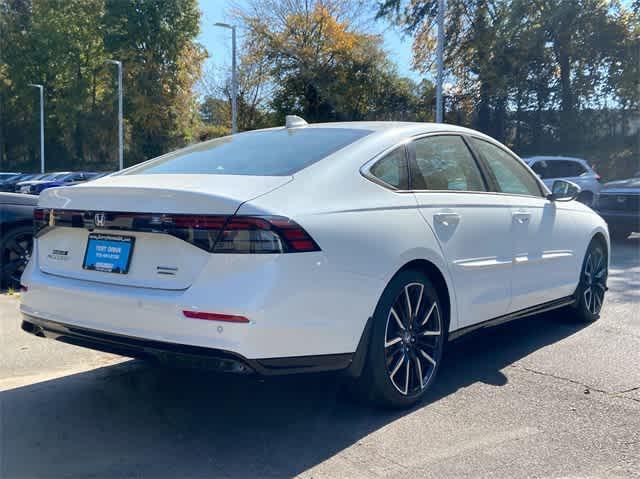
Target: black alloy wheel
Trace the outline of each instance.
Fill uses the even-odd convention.
[[[406,270],[398,273],[391,281],[385,290],[375,310],[366,366],[359,382],[360,390],[364,389],[365,396],[374,402],[388,407],[403,408],[409,407],[421,399],[434,381],[440,365],[444,345],[447,335],[447,322],[436,290],[427,276],[420,271]]]
[[[33,243],[33,229],[30,227],[21,227],[9,231],[6,236],[0,243],[0,280],[2,288],[9,288],[17,290],[20,286],[20,279],[29,260],[31,255]]]
[[[429,382],[436,369],[437,364],[436,357],[442,338],[442,323],[437,301],[426,301],[424,292],[425,284],[418,282],[406,284],[396,299],[387,316],[385,332],[385,350],[386,368],[389,379],[395,388],[404,396],[408,396],[420,393]]]
[[[599,316],[604,302],[605,294],[607,290],[608,264],[608,259],[604,248],[599,240],[595,240],[591,242],[585,256],[581,274],[580,283],[576,291],[576,306],[578,319],[588,322],[595,321]]]

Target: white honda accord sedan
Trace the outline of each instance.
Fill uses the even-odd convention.
[[[609,258],[609,235],[605,222],[588,207],[574,200],[580,189],[567,181],[555,182],[552,193],[511,150],[477,131],[444,124],[381,122],[310,124],[290,116],[285,127],[243,133],[194,145],[83,185],[45,190],[35,213],[36,233],[33,255],[24,274],[21,309],[24,331],[79,345],[134,356],[151,356],[167,361],[192,360],[224,371],[265,375],[344,369],[372,400],[401,408],[419,400],[434,381],[446,342],[474,330],[556,308],[584,322],[597,319],[604,300]]]

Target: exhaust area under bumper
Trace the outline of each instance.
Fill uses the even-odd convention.
[[[165,364],[188,366],[214,370],[220,372],[240,374],[255,374],[266,376],[345,370],[351,366],[355,354],[339,354],[259,359],[248,359],[238,354],[224,350],[145,339],[79,327],[34,317],[23,313],[22,330],[39,337],[48,338],[73,345],[134,358],[154,359]]]

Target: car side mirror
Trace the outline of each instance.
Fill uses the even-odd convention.
[[[565,180],[554,180],[552,187],[552,193],[548,197],[549,200],[554,201],[562,201],[567,202],[576,199],[581,191],[581,187],[572,182]]]

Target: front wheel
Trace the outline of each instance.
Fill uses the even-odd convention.
[[[396,408],[409,407],[421,399],[433,382],[439,367],[446,335],[446,323],[438,294],[427,276],[417,271],[405,270],[396,275],[386,288],[376,308],[373,320],[373,326],[367,364],[360,380],[368,397],[379,404]]]
[[[576,290],[576,302],[574,306],[575,318],[583,322],[592,322],[598,319],[601,311],[607,289],[608,265],[608,259],[604,248],[601,241],[593,240],[589,246],[584,259],[581,273],[580,282]]]

